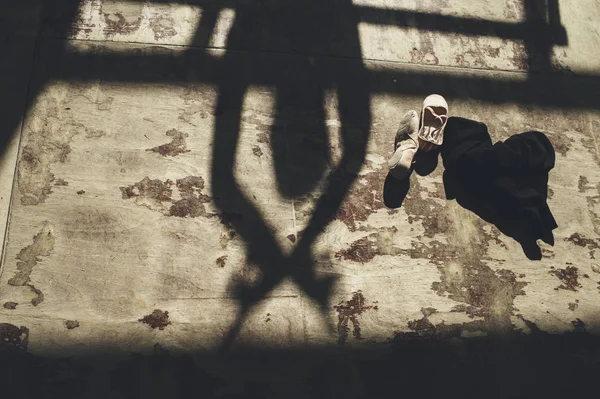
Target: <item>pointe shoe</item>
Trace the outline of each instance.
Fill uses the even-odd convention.
[[[426,152],[442,145],[443,141],[443,134],[448,118],[448,105],[445,99],[441,95],[433,94],[424,99],[421,117],[421,125],[418,134],[419,149]]]
[[[389,170],[392,175],[398,179],[403,179],[407,177],[411,169],[414,157],[418,149],[418,138],[419,117],[417,111],[411,110],[403,116],[396,134],[394,146],[395,152],[388,161]]]

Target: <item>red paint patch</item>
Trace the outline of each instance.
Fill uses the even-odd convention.
[[[555,288],[557,290],[562,289],[564,290],[577,291],[577,289],[583,287],[579,284],[578,279],[579,276],[577,267],[572,266],[568,266],[564,269],[559,269],[551,270],[549,273],[557,277],[562,283],[561,285]]]
[[[216,265],[221,268],[224,268],[226,264],[228,258],[227,254],[216,259]]]
[[[366,311],[371,309],[378,310],[378,306],[366,305],[366,301],[361,291],[358,291],[353,293],[352,299],[344,303],[342,302],[333,308],[338,312],[338,344],[344,344],[348,337],[350,329],[348,324],[352,321],[353,329],[353,336],[358,340],[362,340],[360,324],[358,317]]]
[[[138,321],[148,325],[154,329],[158,328],[159,330],[163,330],[167,326],[171,324],[169,320],[168,311],[164,311],[156,309],[149,315],[145,316],[141,319],[138,320]]]
[[[80,324],[77,320],[66,320],[64,324],[66,328],[70,330],[73,329],[77,328],[81,325]]]

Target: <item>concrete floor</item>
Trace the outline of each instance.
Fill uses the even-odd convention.
[[[600,370],[600,233],[600,2],[593,0],[424,0],[216,1],[8,0],[0,4],[0,88],[1,104],[0,215],[5,232],[0,279],[1,380],[14,397],[326,397],[386,397],[404,394],[508,397],[573,395],[584,391]],[[394,134],[403,112],[419,108],[423,98],[434,91],[447,97],[451,114],[486,122],[495,141],[530,129],[545,132],[555,146],[558,160],[549,180],[549,205],[558,223],[553,247],[541,243],[542,260],[528,260],[519,244],[454,201],[446,200],[441,162],[427,177],[413,173],[407,198],[399,209],[388,209],[381,198]]]

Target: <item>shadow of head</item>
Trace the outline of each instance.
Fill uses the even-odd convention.
[[[331,159],[330,146],[323,105],[324,90],[323,85],[316,76],[309,73],[281,85],[277,93],[276,116],[274,125],[271,129],[270,139],[273,156],[274,168],[278,189],[281,195],[289,199],[297,198],[311,192],[323,177]]]
[[[235,7],[235,17],[227,38],[226,48],[265,52],[257,54],[254,58],[267,62],[253,60],[242,66],[238,52],[227,51],[223,69],[231,69],[232,73],[227,73],[226,80],[238,80],[242,86],[252,81],[264,81],[274,88],[274,122],[262,132],[272,149],[274,169],[278,191],[284,198],[291,199],[303,196],[314,190],[330,167],[332,157],[329,149],[336,146],[329,137],[328,118],[337,119],[345,126],[369,125],[368,90],[364,75],[357,79],[354,72],[365,68],[348,68],[348,62],[341,63],[330,56],[341,56],[357,60],[362,59],[360,40],[358,33],[358,20],[352,0],[307,0],[303,1],[284,0],[280,1],[255,1],[243,2]],[[338,101],[345,103],[339,107],[330,103],[333,91],[343,98]]]

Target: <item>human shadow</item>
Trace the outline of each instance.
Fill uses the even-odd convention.
[[[485,124],[462,118],[450,118],[445,133],[445,141],[442,147],[442,157],[445,169],[443,179],[447,199],[454,199],[463,207],[471,211],[486,221],[493,224],[503,233],[520,243],[525,254],[530,260],[539,260],[543,256],[536,240],[541,240],[550,245],[554,244],[553,230],[558,226],[547,204],[548,186],[548,174],[555,164],[555,150],[545,134],[538,132],[528,132],[512,136],[504,142],[493,144]]]
[[[219,77],[211,177],[212,194],[216,206],[246,243],[248,263],[256,265],[260,270],[260,276],[254,283],[232,280],[233,289],[240,305],[237,319],[221,343],[224,349],[231,345],[250,310],[289,275],[321,309],[328,325],[334,327],[325,315],[333,282],[331,277],[317,278],[312,248],[317,238],[337,212],[364,162],[371,118],[368,80],[361,56],[357,20],[339,11],[353,6],[351,1],[311,1],[264,7],[256,4],[239,7],[227,41],[228,50],[222,61],[223,74]],[[275,93],[274,123],[263,130],[272,149],[278,191],[284,198],[295,199],[311,193],[322,178],[326,179],[325,189],[316,201],[314,210],[304,229],[299,234],[299,239],[291,255],[284,255],[273,232],[249,197],[241,189],[234,174],[245,96],[257,75],[268,75]],[[324,111],[326,89],[337,92],[342,156],[337,164],[332,165]],[[320,58],[319,54],[326,53],[337,46],[344,46],[356,61],[337,62]],[[273,55],[246,57],[232,50],[238,48],[274,51],[286,49],[293,52],[284,58]]]

